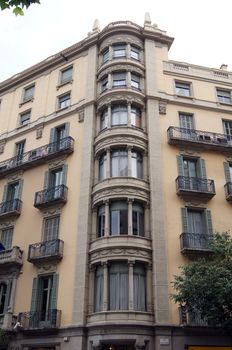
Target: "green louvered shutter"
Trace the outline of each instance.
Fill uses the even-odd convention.
[[[7,195],[8,189],[8,185],[6,185],[4,186],[3,195],[2,202],[8,201],[7,200]]]
[[[31,306],[30,311],[32,312],[36,312],[38,307],[38,303],[39,289],[39,278],[34,278],[33,280],[32,291]]]
[[[51,309],[56,309],[57,307],[57,301],[58,287],[59,275],[57,274],[56,273],[53,277],[53,281],[51,295]]]
[[[20,199],[21,199],[22,195],[23,185],[24,180],[20,179],[22,180],[19,180],[18,191],[18,193],[17,198]]]
[[[44,175],[44,186],[43,187],[44,189],[48,189],[49,187],[49,171],[46,171]]]
[[[53,127],[50,131],[50,134],[49,143],[52,143],[56,141],[55,138],[56,129],[54,128]]]
[[[206,179],[207,177],[206,172],[205,161],[204,159],[200,159],[198,160],[199,168],[199,174],[201,178]]]
[[[187,233],[188,231],[188,213],[187,208],[181,208],[182,224],[182,230],[184,231],[181,231]]]
[[[226,182],[227,183],[232,181],[230,174],[230,166],[228,162],[224,162],[223,165],[224,163],[224,170],[225,174]]]
[[[64,138],[69,136],[70,124],[69,122],[66,122],[65,125]]]
[[[67,164],[64,164],[62,170],[62,184],[66,185],[67,180],[67,176],[68,166]]]
[[[177,157],[178,175],[180,176],[184,176],[184,166],[183,157],[179,155]]]
[[[7,283],[6,294],[4,308],[4,313],[7,313],[9,304],[10,303],[10,299],[12,286],[12,281],[9,280]]]
[[[213,235],[212,219],[211,212],[210,210],[205,210],[205,217],[207,232],[208,235]]]

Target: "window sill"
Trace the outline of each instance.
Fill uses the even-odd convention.
[[[57,109],[56,112],[57,113],[61,112],[65,110],[70,109],[71,106],[65,106],[67,107],[59,108]]]
[[[23,101],[19,104],[19,108],[20,107],[29,102],[33,102],[34,100],[34,98],[29,98],[31,99],[28,99],[24,101]]]
[[[177,98],[184,98],[185,99],[194,101],[196,99],[192,96],[187,96],[175,94],[174,97]]]
[[[71,84],[73,83],[73,79],[66,81],[57,85],[56,88],[58,90],[62,87],[66,85]]]
[[[229,103],[217,101],[217,105],[220,106],[227,106],[232,107],[232,103],[231,102]]]
[[[28,122],[27,124],[19,125],[15,128],[19,129],[23,128],[29,125],[31,123]]]

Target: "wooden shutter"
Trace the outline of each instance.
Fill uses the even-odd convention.
[[[178,175],[180,176],[184,176],[184,168],[183,157],[179,155],[177,157]]]
[[[205,216],[206,226],[207,232],[205,232],[209,235],[213,235],[212,219],[211,212],[210,210],[205,210]]]
[[[38,304],[39,288],[39,278],[34,278],[33,280],[32,291],[31,306],[30,311],[33,312],[37,311]]]
[[[64,164],[62,170],[62,184],[65,185],[66,185],[67,179],[67,175],[68,165],[66,164]]]
[[[8,185],[6,185],[4,186],[3,197],[2,202],[6,202],[7,200]]]
[[[188,213],[187,208],[181,208],[182,224],[182,228],[183,232],[188,232]]]
[[[43,187],[44,189],[48,189],[49,187],[49,171],[46,171],[44,175],[44,186]]]
[[[201,178],[206,179],[207,177],[206,173],[205,160],[203,159],[199,159],[198,162],[199,170],[199,174]]]
[[[56,130],[57,129],[53,128],[50,130],[50,134],[49,143],[52,143],[56,141],[55,138],[55,134]]]
[[[228,162],[224,162],[223,165],[224,163],[224,169],[226,181],[227,182],[225,183],[230,182],[232,181],[230,174],[230,166]]]
[[[68,137],[69,135],[70,123],[68,122],[66,122],[65,125],[64,137]]]
[[[6,291],[6,295],[4,307],[4,313],[7,313],[9,304],[10,303],[10,299],[12,286],[12,281],[8,280],[7,285]]]
[[[53,281],[51,295],[51,309],[56,309],[57,307],[57,301],[58,287],[59,275],[57,274],[56,273],[53,277]]]
[[[23,183],[24,180],[20,179],[22,180],[19,180],[18,189],[18,194],[17,198],[20,199],[21,199],[22,195]]]

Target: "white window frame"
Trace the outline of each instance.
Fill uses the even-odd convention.
[[[66,67],[60,71],[59,85],[62,85],[70,82],[73,81],[73,65]],[[69,78],[64,78],[63,76],[67,71],[71,71],[71,74],[67,77]]]
[[[23,92],[22,103],[23,103],[33,100],[34,96],[35,88],[35,84],[31,84],[33,85],[30,85],[26,87],[24,87]],[[29,95],[29,97],[27,97],[28,91],[29,93],[31,90],[31,93]]]
[[[66,93],[61,95],[57,97],[58,106],[58,110],[60,110],[70,107],[71,103],[71,93],[69,92]]]
[[[175,80],[175,93],[177,96],[184,97],[192,97],[192,83],[187,81],[183,81]],[[178,86],[179,84],[179,88]]]

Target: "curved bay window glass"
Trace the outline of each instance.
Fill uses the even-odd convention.
[[[134,294],[134,309],[140,311],[146,311],[146,270],[143,264],[136,263],[133,268],[133,282],[134,286],[133,290]]]
[[[124,44],[117,44],[119,45],[114,45],[113,48],[113,57],[114,59],[117,58],[125,57],[126,55],[126,45]]]
[[[104,275],[103,266],[99,266],[96,268],[95,277],[95,312],[99,312],[102,311],[103,301],[103,291]]]
[[[116,177],[127,176],[128,174],[128,156],[127,151],[123,150],[114,150],[113,152],[112,150],[111,163],[111,175],[112,177]]]
[[[97,230],[97,236],[99,237],[103,237],[105,233],[105,205],[103,205],[99,207],[98,212]]]
[[[112,126],[123,125],[127,125],[128,121],[127,105],[117,105],[112,108],[112,114],[111,118]]]
[[[108,76],[104,77],[101,81],[101,92],[103,92],[108,89]]]
[[[133,231],[133,235],[144,236],[144,209],[142,205],[138,203],[134,203],[132,209],[132,213]]]
[[[102,62],[105,63],[109,60],[109,48],[107,48],[107,49],[103,51],[102,56]]]
[[[142,156],[140,152],[135,151],[131,153],[132,157],[132,163],[131,161],[132,169],[132,177],[141,178],[143,178],[143,160]]]
[[[117,73],[113,73],[112,77],[113,77],[112,87],[114,88],[121,87],[125,87],[126,85],[126,72],[115,72]]]
[[[118,235],[124,235],[128,234],[128,207],[126,202],[121,201],[117,201],[117,202],[112,203],[110,207],[110,232],[111,236]]]
[[[141,128],[141,112],[139,108],[135,107],[132,106],[131,111],[131,125],[136,127]]]
[[[118,263],[112,263],[109,269],[109,310],[128,310],[128,265],[125,263],[116,262]]]
[[[5,302],[6,304],[6,297],[7,285],[5,283],[1,283],[0,286],[0,314],[1,314],[5,313],[6,307]]]
[[[140,58],[140,49],[134,46],[131,46],[131,50],[130,55],[132,59],[139,60]]]
[[[100,130],[102,130],[108,127],[108,113],[107,109],[105,110],[101,113],[100,126]]]
[[[99,159],[99,180],[104,180],[106,177],[106,169],[107,157],[106,153],[103,153]]]
[[[140,76],[134,73],[132,73],[131,76],[131,87],[136,89],[140,89]]]

